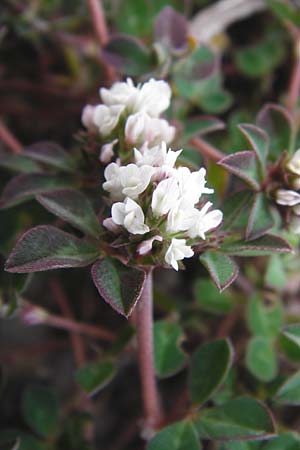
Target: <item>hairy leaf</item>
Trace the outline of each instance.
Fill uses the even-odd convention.
[[[287,242],[281,237],[269,234],[252,241],[246,242],[242,241],[231,245],[227,245],[222,247],[222,251],[231,255],[246,256],[244,257],[253,256],[258,256],[269,255],[273,253],[290,253],[292,249]]]
[[[201,263],[206,267],[212,279],[221,292],[228,287],[236,278],[238,274],[238,269],[234,261],[228,256],[218,252],[214,251],[208,251],[203,254],[199,258]]]
[[[277,392],[275,396],[275,400],[279,403],[294,406],[300,406],[300,370],[293,375],[286,380],[280,387]]]
[[[70,187],[71,183],[68,179],[52,175],[37,173],[33,173],[31,174],[21,174],[11,179],[4,189],[0,201],[0,208],[6,208],[11,207],[31,199],[36,195],[53,191],[67,187]]]
[[[250,185],[251,188],[255,190],[259,190],[260,186],[260,179],[258,165],[258,161],[255,152],[251,151],[242,151],[225,157],[218,163],[227,170],[233,174],[237,176]]]
[[[271,338],[260,336],[256,336],[248,341],[246,353],[246,365],[250,372],[257,378],[262,381],[267,382],[271,381],[276,376],[278,369],[277,359],[273,343]]]
[[[109,358],[104,360],[96,361],[78,369],[75,374],[75,377],[82,389],[90,395],[92,395],[96,393],[107,385],[111,381],[115,374],[116,370],[113,362]]]
[[[100,230],[99,222],[90,202],[89,202],[88,198],[79,191],[72,189],[63,189],[65,190],[60,190],[50,193],[44,194],[37,196],[37,200],[47,209],[51,212],[85,233],[96,238],[99,236]]]
[[[249,240],[257,239],[266,233],[266,232],[271,230],[274,225],[274,221],[270,207],[268,202],[264,193],[259,193],[254,196],[254,200],[251,209],[247,226],[246,231],[246,239]]]
[[[282,331],[282,334],[289,340],[296,344],[296,345],[300,347],[300,324],[298,323],[294,324],[287,325]]]
[[[269,147],[269,138],[265,131],[254,125],[250,124],[241,124],[239,127],[241,131],[250,145],[256,154],[260,163],[261,167],[261,176],[264,177],[264,173],[266,168],[266,163]]]
[[[125,266],[117,261],[110,258],[104,258],[97,261],[92,268],[92,274],[93,280],[100,294],[107,303],[118,312],[128,318],[132,312],[141,294],[145,278],[145,272],[139,269]]]
[[[69,172],[73,172],[75,169],[74,160],[61,146],[54,142],[46,141],[44,142],[38,142],[30,146],[26,147],[24,151],[24,155],[31,159],[54,167],[61,170]]]
[[[97,258],[98,252],[95,248],[86,242],[68,233],[62,231],[55,227],[51,226],[42,225],[31,229],[21,236],[6,262],[6,270],[10,272],[23,273],[40,271],[59,268],[80,267],[85,266],[91,263]]]

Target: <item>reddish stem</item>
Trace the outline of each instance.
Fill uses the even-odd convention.
[[[54,327],[66,330],[71,331],[78,334],[84,334],[94,338],[99,339],[110,342],[112,342],[115,340],[115,336],[109,331],[103,328],[90,324],[83,323],[75,321],[69,318],[61,317],[51,314],[45,319],[44,323]]]
[[[74,316],[69,304],[68,300],[61,286],[57,280],[53,279],[51,283],[51,288],[55,298],[64,316],[65,316],[69,319],[74,320]],[[71,331],[70,337],[75,359],[78,366],[84,365],[86,360],[84,344],[81,336],[77,333]]]
[[[0,139],[12,152],[13,153],[18,154],[22,153],[23,148],[21,144],[17,139],[8,129],[4,123],[0,120]]]
[[[106,24],[104,12],[101,0],[88,0],[88,5],[92,21],[95,34],[99,42],[101,47],[103,47],[108,41],[108,32]]]
[[[287,107],[292,114],[294,112],[297,105],[297,101],[299,96],[300,88],[300,61],[298,57],[297,56],[293,69],[289,85],[287,103]]]
[[[191,139],[190,144],[196,148],[204,157],[216,162],[217,162],[224,158],[226,155],[207,142],[203,140],[200,138],[195,138]]]
[[[154,364],[153,341],[153,298],[152,275],[152,269],[147,274],[141,297],[136,308],[137,341],[138,343],[138,360],[141,380],[142,396],[144,408],[145,429],[144,437],[147,438],[147,434],[150,436],[162,420],[163,417],[161,404],[156,382]]]

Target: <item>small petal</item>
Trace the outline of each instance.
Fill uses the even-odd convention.
[[[191,247],[186,245],[186,240],[184,239],[179,239],[173,238],[169,247],[165,255],[165,261],[170,265],[177,271],[178,271],[178,262],[176,261],[182,260],[182,259],[191,257],[195,254],[194,253]]]
[[[84,126],[89,130],[93,131],[97,130],[97,128],[94,123],[93,119],[95,110],[96,107],[92,105],[86,105],[83,109],[82,111],[81,120]]]
[[[112,219],[115,224],[124,226],[130,233],[135,234],[144,234],[149,231],[149,227],[144,224],[144,214],[142,209],[136,202],[129,198],[126,198],[123,203],[119,202],[113,204],[111,212],[112,216]]]
[[[153,193],[151,205],[153,213],[156,217],[164,215],[168,213],[171,209],[175,207],[179,199],[179,191],[178,184],[176,178],[167,178],[167,179],[160,181]]]
[[[291,172],[295,174],[300,175],[300,149],[298,150],[297,150],[293,156],[288,162],[286,165],[286,166]]]
[[[142,256],[148,253],[152,250],[153,242],[156,241],[162,242],[163,238],[159,235],[155,235],[155,236],[147,240],[141,242],[137,248],[137,253],[138,253]]]
[[[114,155],[114,153],[113,149],[115,145],[118,141],[117,139],[113,140],[113,141],[103,145],[101,149],[100,156],[100,160],[103,164],[107,164],[110,162]]]
[[[276,192],[276,203],[280,205],[291,206],[292,206],[296,205],[300,203],[300,194],[295,191],[291,190],[282,189],[278,189]]]

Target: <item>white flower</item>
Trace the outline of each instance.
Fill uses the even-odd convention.
[[[105,136],[109,135],[118,123],[120,116],[124,109],[123,105],[117,105],[109,107],[103,104],[96,106],[94,111],[93,118],[94,124],[102,135]]]
[[[166,166],[170,168],[173,168],[178,157],[181,154],[182,150],[176,151],[172,151],[170,148],[167,152],[166,142],[162,142],[161,144],[154,147],[150,148],[145,144],[140,150],[134,148],[135,161],[138,166],[144,165],[148,165],[161,168],[162,166]]]
[[[110,89],[102,88],[100,90],[100,95],[104,104],[108,106],[117,105],[121,105],[126,108],[128,113],[134,113],[142,111],[146,112],[153,117],[157,117],[170,106],[171,91],[169,85],[165,81],[152,79],[142,85],[135,87],[131,79],[129,78],[124,82],[120,82],[114,83]]]
[[[123,203],[119,202],[113,204],[111,209],[112,219],[115,224],[124,226],[130,233],[135,234],[144,234],[148,232],[149,228],[144,222],[144,214],[142,209],[136,202],[129,198],[126,198]]]
[[[178,271],[178,262],[176,262],[185,258],[186,257],[187,258],[192,257],[194,253],[191,247],[186,245],[186,240],[184,239],[179,239],[173,238],[169,247],[165,255],[165,261],[170,265],[177,271]]]
[[[151,117],[157,117],[164,111],[168,108],[170,104],[171,94],[171,90],[169,84],[162,80],[151,79],[142,85],[139,92],[135,105],[135,111],[144,111],[148,113]]]
[[[99,158],[102,163],[107,164],[110,162],[114,155],[113,149],[115,145],[118,141],[117,139],[113,140],[113,141],[103,145],[101,149],[100,156]]]
[[[174,139],[175,133],[175,128],[169,125],[167,121],[163,119],[150,117],[149,113],[143,112],[139,112],[129,116],[126,122],[125,129],[125,134],[127,142],[131,144],[140,144],[146,142],[151,146],[156,145],[163,141],[170,143]]]
[[[193,225],[188,229],[188,233],[189,237],[194,238],[198,236],[205,240],[205,233],[219,226],[223,218],[223,213],[219,210],[215,210],[208,212],[213,204],[211,202],[207,202],[200,210],[195,209],[194,220]]]
[[[153,167],[146,165],[139,167],[134,164],[129,164],[126,166],[121,167],[119,172],[120,180],[122,187],[122,193],[126,196],[135,199],[147,188],[149,184],[154,171]]]
[[[175,207],[179,198],[179,191],[178,184],[176,178],[167,178],[167,179],[160,181],[153,193],[151,205],[153,214],[158,217],[167,214],[171,209]]]
[[[293,215],[290,222],[289,228],[292,233],[296,234],[300,234],[300,217],[296,215]]]
[[[187,202],[184,198],[183,200],[178,201],[175,207],[169,211],[167,220],[167,224],[166,231],[169,233],[176,233],[180,231],[185,231],[189,229],[193,225],[195,221],[195,217],[198,211],[197,209],[192,206],[190,202]]]
[[[114,163],[110,163],[105,169],[104,174],[104,176],[106,180],[103,184],[103,189],[109,192],[110,192],[112,198],[115,199],[121,199],[124,197],[122,191],[123,187],[120,180],[120,167],[118,164]]]
[[[287,168],[293,173],[300,175],[300,149],[298,149],[294,154],[292,158],[290,159],[286,165]]]
[[[137,253],[138,253],[143,256],[144,255],[148,253],[152,250],[153,242],[156,241],[162,242],[163,239],[161,235],[156,235],[151,238],[147,240],[141,242],[137,248]]]
[[[111,193],[112,198],[117,199],[121,199],[126,196],[135,199],[148,187],[153,173],[155,169],[153,167],[145,165],[140,167],[134,164],[130,164],[126,166],[119,166],[115,163],[111,163],[105,168],[104,175],[107,181],[103,183],[103,189]]]
[[[100,90],[100,96],[104,104],[108,106],[117,105],[123,105],[129,108],[133,106],[136,100],[138,93],[138,88],[134,86],[132,79],[127,78],[126,82],[118,82],[114,83],[110,89],[102,88]]]
[[[206,169],[202,168],[198,171],[192,172],[186,167],[179,167],[176,174],[178,181],[179,188],[181,197],[186,199],[189,202],[194,205],[198,202],[202,194],[210,194],[214,192],[214,190],[205,187],[206,181],[205,177],[206,173]]]
[[[95,110],[95,106],[91,105],[86,105],[83,109],[82,111],[81,120],[84,126],[89,130],[94,131],[92,130],[97,130],[97,128],[94,123],[93,119]]]
[[[300,203],[300,194],[295,191],[291,190],[282,189],[278,189],[276,192],[276,200],[277,204],[282,205],[288,206],[292,206],[296,205]]]

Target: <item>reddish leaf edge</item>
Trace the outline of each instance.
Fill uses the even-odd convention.
[[[139,293],[136,297],[132,305],[127,314],[118,307],[114,305],[112,305],[111,301],[106,298],[105,291],[99,287],[95,280],[97,267],[101,259],[98,259],[93,265],[91,269],[91,273],[94,284],[100,295],[110,307],[123,316],[127,319],[130,317],[136,306],[141,297],[142,292],[146,277],[146,273],[143,269],[139,268],[138,268],[142,273],[143,271],[143,280],[141,289]]]
[[[254,158],[257,162],[257,157],[255,152],[253,151],[246,150],[244,151],[238,152],[227,156],[220,160],[217,164],[223,167],[229,172],[235,175],[240,178],[253,188],[253,190],[257,191],[261,190],[260,189],[259,183],[255,181],[248,176],[241,170],[237,167],[233,166],[229,163],[229,161],[234,160],[236,156],[250,156]]]

